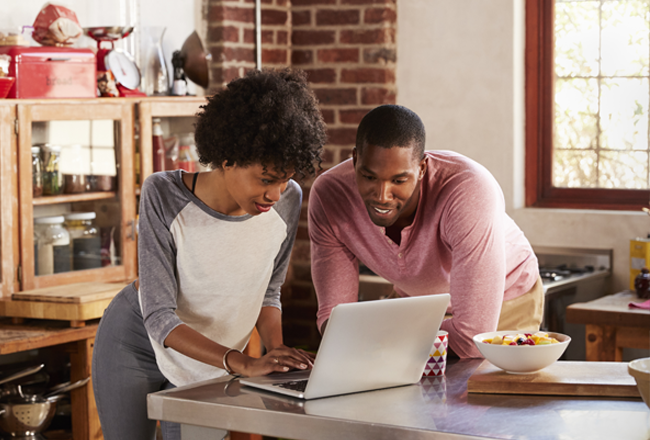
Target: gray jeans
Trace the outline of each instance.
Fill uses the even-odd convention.
[[[92,362],[92,379],[97,407],[104,438],[108,440],[154,440],[156,433],[156,421],[148,419],[146,396],[150,393],[175,387],[162,374],[157,366],[153,349],[145,329],[135,286],[131,284],[121,291],[113,300],[105,311],[97,331]],[[160,422],[164,440],[180,440],[180,425],[175,423]]]

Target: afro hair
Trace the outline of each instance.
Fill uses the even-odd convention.
[[[274,167],[281,172],[295,172],[298,178],[314,175],[316,165],[320,168],[322,148],[326,140],[325,125],[315,97],[307,83],[305,73],[299,70],[265,70],[259,71],[255,70],[227,84],[226,88],[209,98],[207,104],[201,107],[196,124],[195,139],[200,163],[220,169],[224,164],[244,167],[255,164]]]

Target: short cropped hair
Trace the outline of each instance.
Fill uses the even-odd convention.
[[[399,147],[413,147],[414,158],[420,160],[424,157],[425,139],[425,128],[423,122],[416,113],[405,107],[397,105],[382,105],[372,110],[364,116],[358,127],[356,139],[357,154],[361,155],[365,146],[370,145],[386,148]]]
[[[275,167],[280,172],[295,172],[298,178],[313,175],[316,171],[315,166],[320,168],[322,149],[326,140],[325,127],[315,96],[308,85],[305,73],[298,70],[285,69],[277,70],[250,71],[244,77],[233,80],[224,89],[208,99],[207,104],[201,107],[195,126],[195,139],[200,163],[220,169],[224,163],[244,167],[256,164]]]

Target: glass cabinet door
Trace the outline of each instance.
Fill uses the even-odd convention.
[[[66,101],[18,105],[19,136],[20,218],[22,289],[27,290],[71,283],[94,281],[127,281],[136,277],[135,238],[135,205],[133,129],[133,105],[123,101],[92,100],[75,102]]]
[[[138,179],[140,185],[152,172],[180,169],[190,172],[205,171],[207,168],[198,163],[198,158],[194,141],[194,126],[196,119],[196,115],[200,110],[200,106],[206,103],[205,97],[175,97],[171,98],[147,98],[140,102],[138,106],[140,174]]]
[[[0,106],[0,244],[0,255],[2,263],[0,267],[0,297],[9,296],[19,288],[16,276],[16,271],[18,256],[18,238],[16,226],[18,224],[17,177],[14,171],[16,166],[16,151],[15,120],[16,116],[15,103],[6,99]]]

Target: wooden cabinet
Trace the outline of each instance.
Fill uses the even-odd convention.
[[[16,160],[17,153],[15,132],[16,110],[15,106],[3,104],[0,99],[0,256],[2,262],[0,266],[0,297],[9,295],[19,288],[16,268],[19,252],[17,231],[18,223],[18,210]]]
[[[166,135],[193,130],[194,116],[206,99],[201,97],[162,97],[153,98],[0,100],[0,258],[0,314],[14,318],[12,323],[7,323],[0,338],[0,354],[29,349],[60,345],[70,353],[72,380],[90,376],[93,343],[99,317],[111,298],[77,304],[56,302],[20,300],[11,297],[32,294],[34,289],[72,292],[90,284],[129,282],[137,277],[136,235],[138,183],[153,172],[152,155],[152,118],[159,117],[165,119]],[[95,212],[97,228],[113,231],[115,253],[108,256],[110,264],[99,267],[78,269],[72,265],[69,270],[46,274],[37,267],[39,247],[35,247],[34,218],[70,212]],[[65,191],[55,195],[34,193],[32,147],[44,143],[59,144],[63,147],[76,143],[76,152],[82,151],[94,167],[89,171],[82,166],[76,173],[80,175],[115,175],[109,180],[114,187],[84,185],[83,190]],[[73,421],[73,435],[75,439],[101,439],[102,435],[94,403],[92,387],[88,386],[72,393]],[[23,317],[40,319],[25,323],[34,327],[34,335],[27,335],[23,345],[7,350]],[[51,319],[69,322],[75,329],[66,329],[64,323],[55,323],[57,334],[50,338],[44,329],[53,325]],[[141,161],[137,163],[136,149],[139,149]]]
[[[146,98],[138,103],[138,117],[140,137],[140,182],[154,172],[153,160],[152,121],[155,117],[163,120],[165,135],[168,136],[185,132],[192,132],[196,114],[200,111],[200,107],[206,103],[206,97],[176,97],[172,98]]]
[[[134,123],[134,102],[106,100],[78,101],[69,100],[48,102],[20,102],[17,106],[18,134],[18,164],[20,219],[19,238],[21,245],[20,262],[22,291],[65,284],[93,281],[102,282],[128,280],[136,277],[135,177],[133,135]],[[65,271],[50,273],[41,269],[39,274],[35,269],[40,246],[34,246],[34,219],[42,214],[73,212],[95,212],[97,227],[108,235],[109,248],[115,249],[114,254],[96,263],[93,268],[80,270],[72,265]],[[70,176],[81,179],[75,186],[64,184],[62,194],[34,196],[32,173],[32,146],[41,143],[52,143],[72,150],[67,153],[70,163],[59,170],[65,177]],[[85,184],[94,173],[91,169],[101,167],[116,170],[102,175],[111,183],[100,191]],[[94,141],[103,146],[103,154],[93,160]],[[85,164],[74,164],[83,155]],[[61,168],[65,156],[61,151]],[[100,128],[104,131],[99,134],[93,132]],[[44,175],[47,164],[43,163]],[[37,133],[41,138],[35,140]]]
[[[75,283],[128,281],[137,277],[136,237],[136,221],[138,184],[153,172],[152,135],[152,118],[162,118],[166,136],[194,131],[195,116],[205,102],[205,97],[157,97],[152,98],[80,99],[0,100],[0,254],[2,261],[0,268],[1,296],[7,299],[15,292]],[[34,237],[34,218],[69,212],[89,212],[96,212],[98,228],[112,229],[115,251],[110,264],[95,268],[48,273],[38,269],[38,247]],[[63,144],[64,149],[77,141],[85,156],[101,151],[94,144],[99,140],[100,145],[114,155],[114,189],[100,191],[89,188],[81,192],[69,191],[56,195],[34,195],[31,148],[44,143]],[[106,168],[105,158],[107,151],[103,150],[101,158],[93,164]],[[84,143],[84,136],[90,136],[90,140]]]

